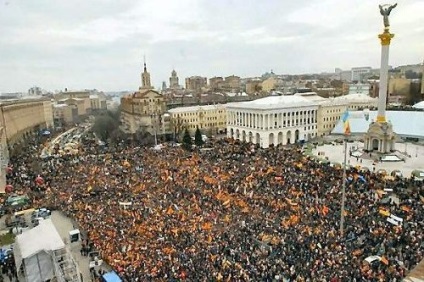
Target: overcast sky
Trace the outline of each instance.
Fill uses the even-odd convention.
[[[104,91],[119,90],[135,90],[139,87],[144,53],[155,88],[160,87],[163,80],[167,82],[173,67],[177,71],[182,85],[186,76],[199,75],[210,77],[217,76],[238,75],[242,77],[257,76],[272,69],[277,74],[291,74],[333,71],[336,66],[346,70],[356,66],[380,67],[380,46],[376,36],[383,28],[382,18],[378,8],[379,0],[208,0],[0,0],[0,92],[26,91],[32,86],[36,85],[48,90],[96,88]],[[396,34],[391,46],[390,65],[394,66],[422,62],[424,55],[424,0],[401,0],[390,16],[391,31]]]

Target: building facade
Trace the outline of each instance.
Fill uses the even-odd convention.
[[[246,93],[249,95],[253,95],[262,91],[262,81],[259,79],[251,79],[246,82]]]
[[[224,81],[223,77],[213,77],[209,79],[209,85],[210,89],[214,91],[221,90],[223,87]]]
[[[278,80],[277,77],[273,76],[270,77],[266,79],[262,82],[262,90],[265,92],[270,92],[274,90],[276,90]]]
[[[303,140],[306,141],[317,136],[318,132],[317,125],[317,119],[318,103],[313,102],[302,97],[294,96],[271,96],[249,102],[233,103],[227,105],[227,137],[242,141],[260,145],[263,148],[267,148],[272,145],[280,145],[293,144]]]
[[[16,141],[20,140],[23,136],[33,133],[45,128],[49,128],[53,127],[52,104],[50,100],[36,99],[23,99],[21,100],[9,101],[1,102],[0,106],[2,123],[4,128],[6,138],[9,145],[13,145]]]
[[[231,75],[232,76],[225,77],[225,86],[224,86],[227,91],[235,92],[239,92],[241,89],[241,79],[239,76]]]
[[[357,83],[355,84],[349,84],[349,90],[348,94],[362,94],[369,95],[370,93],[370,84],[367,84]]]
[[[53,107],[53,114],[54,122],[57,126],[61,127],[65,125],[75,124],[78,120],[78,109],[77,105],[59,104],[55,104]]]
[[[100,93],[96,94],[92,94],[90,95],[91,109],[93,111],[102,111],[107,110],[107,101],[106,97],[104,93]]]
[[[206,88],[207,84],[207,78],[205,77],[197,76],[193,76],[185,79],[185,84],[186,90],[189,90],[199,92],[203,89],[201,88]]]
[[[179,77],[178,79],[177,73],[174,69],[173,71],[172,69],[171,76],[169,79],[169,88],[172,89],[178,89],[180,88],[179,81]]]
[[[321,137],[325,135],[329,135],[336,125],[340,119],[343,113],[347,110],[348,106],[348,101],[339,100],[334,98],[324,98],[318,95],[314,92],[307,92],[305,93],[297,93],[293,95],[297,96],[301,96],[310,101],[318,104],[317,119],[317,123],[318,129],[317,136]]]
[[[358,82],[363,80],[363,76],[366,74],[371,72],[372,70],[372,68],[370,67],[355,67],[351,69],[351,81],[358,81]]]
[[[79,115],[87,115],[91,113],[91,108],[90,91],[86,90],[82,91],[68,91],[66,88],[65,91],[59,93],[54,96],[54,100],[55,99],[57,103],[62,103],[68,99],[74,99],[81,100],[83,101],[83,105],[79,110]]]
[[[183,128],[187,128],[192,135],[198,127],[202,132],[203,134],[210,135],[214,135],[219,133],[223,133],[226,129],[226,104],[217,104],[215,105],[196,106],[184,107],[180,107],[168,110],[171,118],[171,124]]]
[[[162,134],[164,130],[163,114],[166,112],[166,105],[164,97],[154,90],[150,89],[143,89],[121,98],[121,122],[123,131],[132,134],[138,131],[144,132],[148,132],[151,134]]]

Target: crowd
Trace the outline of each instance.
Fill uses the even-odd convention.
[[[321,164],[303,155],[300,147],[262,149],[252,145],[229,140],[218,140],[213,142],[210,150],[185,151],[179,147],[166,147],[159,151],[122,144],[104,148],[86,139],[77,156],[42,161],[36,158],[40,146],[33,144],[13,159],[10,180],[17,191],[31,195],[33,204],[57,209],[74,218],[96,248],[101,251],[102,258],[117,271],[124,281],[282,281],[286,279],[293,281],[401,281],[408,271],[424,258],[424,217],[422,184],[409,179],[387,180],[384,176],[352,168],[348,169],[346,183],[345,233],[340,235],[342,169],[326,164]],[[34,179],[39,173],[44,180],[42,184],[36,184],[26,179]],[[396,197],[387,198],[383,189],[393,189]],[[33,173],[31,164],[41,162],[41,169]],[[364,259],[375,255],[380,258],[370,263]],[[398,221],[387,221],[390,214],[395,215]]]

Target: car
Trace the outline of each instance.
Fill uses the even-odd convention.
[[[34,218],[40,218],[40,217],[44,219],[49,218],[47,217],[51,216],[51,211],[49,209],[45,208],[41,208],[34,210],[31,216],[32,220]]]

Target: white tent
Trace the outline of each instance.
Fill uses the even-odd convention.
[[[17,236],[14,248],[14,256],[17,269],[20,269],[21,265],[24,264],[25,275],[27,281],[38,282],[43,282],[55,277],[55,268],[53,251],[64,249],[65,245],[50,218],[45,220],[41,221],[39,225]]]

